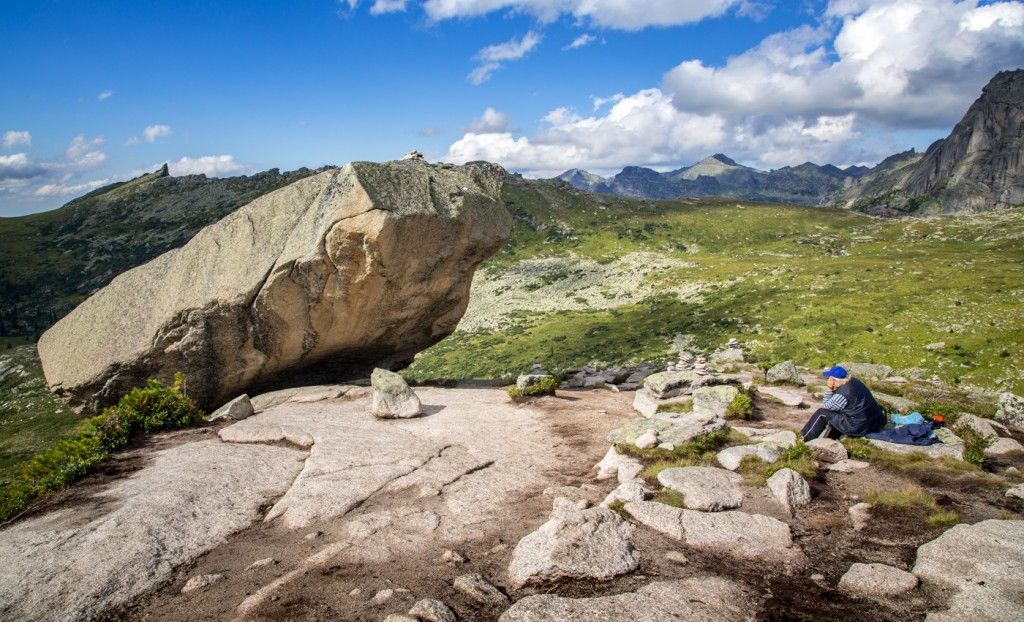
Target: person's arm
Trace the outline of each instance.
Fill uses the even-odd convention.
[[[842,395],[831,390],[827,390],[824,392],[823,403],[823,407],[826,409],[836,411],[842,411],[848,404],[847,399]]]

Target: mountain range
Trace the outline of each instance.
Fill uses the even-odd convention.
[[[883,216],[981,211],[1024,205],[1024,70],[1002,72],[994,76],[948,137],[932,144],[923,154],[912,149],[887,158],[874,167],[821,165],[811,163],[765,171],[741,165],[724,154],[714,154],[691,166],[665,172],[631,165],[610,178],[572,168],[555,178],[585,191],[646,199],[664,199],[688,196],[722,196],[754,201],[768,201],[817,206],[834,205]]]

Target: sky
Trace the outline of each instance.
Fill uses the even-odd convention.
[[[417,148],[431,161],[491,160],[531,177],[549,177],[573,167],[609,175],[630,164],[670,171],[717,152],[764,170],[803,163],[868,164],[912,147],[920,150],[947,134],[996,71],[1024,67],[1024,3],[933,0],[355,0],[152,1],[6,0],[0,4],[0,33],[7,51],[0,59],[0,217],[50,210],[88,191],[169,164],[172,174],[240,175],[276,167],[285,170],[362,160],[389,161]]]

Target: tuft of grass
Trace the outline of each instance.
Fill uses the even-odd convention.
[[[100,415],[84,420],[78,427],[74,437],[60,441],[52,447],[39,452],[23,465],[16,480],[0,491],[0,523],[13,518],[36,499],[48,493],[61,490],[85,476],[114,452],[145,433],[186,427],[203,421],[206,416],[182,393],[183,375],[177,374],[173,385],[168,387],[154,380],[125,394],[115,406],[105,409]]]
[[[986,460],[985,451],[995,440],[986,437],[979,433],[968,425],[958,425],[952,431],[963,440],[965,445],[963,455],[964,459],[969,463],[974,465],[981,466]]]
[[[801,440],[797,444],[783,452],[778,460],[773,463],[768,463],[756,456],[746,456],[742,460],[738,471],[745,476],[745,483],[751,486],[762,486],[773,475],[784,468],[789,468],[795,471],[808,480],[817,477],[817,467],[809,449]]]
[[[686,508],[683,494],[677,491],[670,489],[662,489],[653,496],[654,501],[677,508]]]
[[[684,413],[692,412],[693,408],[692,400],[688,400],[686,401],[678,402],[661,405],[658,406],[657,412]]]
[[[638,459],[646,465],[642,475],[646,480],[654,482],[660,472],[667,468],[693,466],[709,466],[714,464],[717,451],[729,445],[749,443],[748,437],[729,428],[723,428],[695,438],[671,451],[659,448],[641,449],[630,443],[620,443],[615,446],[618,452]]]
[[[553,377],[543,378],[524,389],[519,389],[515,384],[504,389],[512,400],[517,402],[525,400],[532,397],[547,395],[555,395],[556,391],[559,386],[559,382],[557,378]]]
[[[981,470],[978,465],[970,462],[958,460],[949,456],[942,456],[938,458],[932,458],[923,452],[917,451],[906,453],[891,452],[871,445],[865,438],[845,438],[841,440],[851,457],[860,460],[866,460],[883,469],[908,473],[914,475],[923,476],[938,470],[954,475],[961,474],[982,475]]]
[[[625,507],[625,503],[622,501],[614,501],[608,505],[608,508],[614,511],[619,514],[622,518],[626,519],[630,518],[630,514],[626,511]]]
[[[751,395],[746,391],[741,389],[740,391],[733,399],[727,407],[725,417],[728,419],[749,419],[753,412],[753,405]]]
[[[873,512],[877,511],[882,512],[903,520],[914,518],[920,519],[930,526],[935,527],[946,527],[959,523],[959,516],[954,512],[941,507],[933,496],[918,486],[909,486],[899,490],[891,491],[871,490],[865,495],[865,499],[872,507]]]

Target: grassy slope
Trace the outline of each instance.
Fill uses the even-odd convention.
[[[948,382],[1023,391],[1024,318],[1019,302],[1024,291],[1024,210],[929,220],[878,220],[850,212],[720,200],[635,201],[614,197],[598,197],[537,182],[508,187],[506,197],[516,219],[512,242],[486,264],[478,278],[493,278],[529,259],[570,254],[608,263],[637,250],[675,257],[692,265],[649,276],[665,288],[687,283],[704,283],[703,300],[681,299],[674,294],[653,295],[641,302],[608,309],[525,314],[510,308],[500,325],[471,332],[459,332],[420,355],[406,374],[417,380],[457,377],[509,377],[537,359],[559,370],[595,361],[667,360],[673,335],[690,334],[697,346],[709,350],[735,335],[745,342],[756,359],[769,362],[791,358],[810,366],[822,366],[838,360],[870,360],[902,368],[920,367]],[[534,284],[534,295],[557,298],[567,281]],[[923,346],[944,341],[946,347],[932,352]]]

